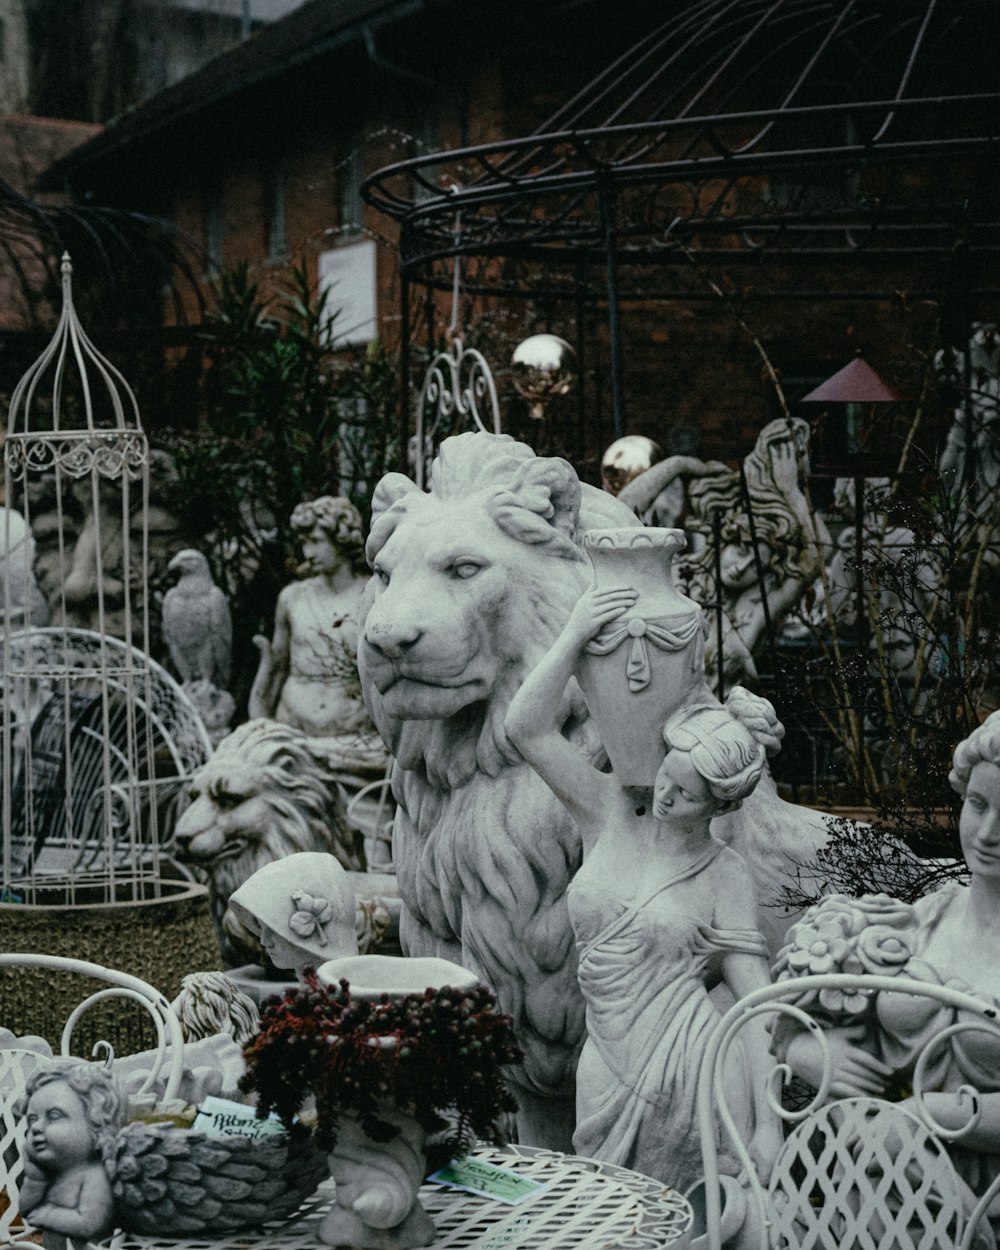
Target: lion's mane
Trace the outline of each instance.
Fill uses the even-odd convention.
[[[261,799],[266,806],[267,820],[240,823],[236,832],[247,840],[239,855],[214,855],[204,864],[216,906],[224,909],[230,895],[264,864],[299,851],[330,851],[347,869],[358,869],[337,785],[330,780],[330,764],[319,743],[294,728],[262,717],[245,723],[221,741],[211,757],[191,781],[198,798],[181,816],[175,833],[182,849],[186,838],[206,836],[200,813],[217,806],[220,824],[224,812],[238,816],[240,803],[229,807],[229,796],[242,796],[242,803]]]

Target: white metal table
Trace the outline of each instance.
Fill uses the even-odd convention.
[[[419,1197],[439,1231],[432,1250],[593,1250],[659,1250],[686,1245],[694,1213],[685,1199],[667,1186],[635,1172],[589,1159],[531,1147],[510,1146],[502,1148],[481,1146],[474,1156],[546,1183],[547,1187],[514,1207],[445,1186],[425,1183]],[[231,1250],[320,1250],[317,1230],[332,1201],[333,1181],[326,1181],[292,1218],[248,1232],[172,1239],[118,1233],[104,1244],[109,1250]]]

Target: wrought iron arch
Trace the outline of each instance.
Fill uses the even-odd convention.
[[[412,158],[380,169],[363,186],[367,200],[400,224],[405,358],[408,354],[408,297],[414,285],[427,291],[448,289],[455,257],[462,258],[468,295],[580,302],[581,274],[607,307],[616,431],[624,429],[618,310],[625,301],[691,300],[709,297],[695,264],[767,299],[885,298],[903,287],[915,296],[959,298],[970,319],[1000,293],[1000,64],[1000,6],[977,0],[697,0],[680,6],[528,136]]]

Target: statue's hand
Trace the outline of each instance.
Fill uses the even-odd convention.
[[[848,1028],[827,1030],[824,1035],[829,1047],[831,1080],[829,1091],[834,1097],[871,1096],[882,1096],[894,1069],[854,1043],[864,1039],[866,1031],[864,1024]],[[793,1070],[816,1087],[820,1086],[824,1072],[824,1053],[821,1042],[811,1034],[800,1034],[789,1043],[786,1058]]]
[[[798,489],[799,471],[795,441],[790,438],[772,442],[768,447],[771,475],[779,489],[786,493]]]
[[[263,635],[255,634],[252,639],[253,645],[257,648],[261,655],[262,659],[270,658],[271,647],[270,640]]]
[[[620,617],[633,607],[638,597],[638,591],[627,586],[603,591],[592,585],[580,596],[571,613],[563,632],[581,647],[595,637],[605,625]]]

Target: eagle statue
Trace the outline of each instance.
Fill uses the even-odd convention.
[[[168,571],[178,573],[178,581],[164,596],[162,611],[162,629],[171,659],[182,683],[204,681],[223,689],[229,681],[232,632],[231,615],[227,596],[214,582],[205,556],[197,550],[185,549],[176,554],[168,565]]]

